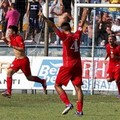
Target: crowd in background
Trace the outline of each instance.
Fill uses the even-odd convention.
[[[40,27],[43,26],[43,22],[40,17],[41,13],[45,14],[44,13],[46,10],[45,5],[46,0],[13,0],[15,1],[9,0],[1,0],[0,3],[1,13],[2,11],[1,20],[0,20],[2,27],[2,36],[3,38],[6,34],[7,29],[9,25],[15,25],[19,27],[19,29],[20,33],[24,32],[25,34],[24,35],[25,39],[28,39],[28,36],[31,36],[32,42],[36,42],[35,39],[35,35],[41,31],[44,27]],[[115,34],[118,42],[120,42],[120,8],[96,8],[96,18],[93,18],[93,9],[89,7],[89,14],[87,18],[86,25],[85,23],[83,34],[81,40],[81,45],[87,46],[91,46],[92,44],[93,30],[93,19],[96,19],[95,24],[95,45],[98,46],[104,46],[109,41],[107,41],[109,33],[110,34]],[[64,22],[70,22],[72,26],[74,25],[73,20],[74,20],[73,16],[74,10],[74,0],[49,0],[49,14],[48,18],[52,21],[56,23],[58,27]],[[78,3],[94,3],[113,4],[120,4],[120,0],[77,0]],[[60,41],[57,37],[58,36],[52,37],[55,35],[54,34],[53,30],[49,28],[49,43],[52,44],[62,44]],[[29,24],[27,28],[27,30],[24,30],[23,26],[24,17],[28,17],[28,20]],[[81,15],[83,8],[79,8],[78,17],[79,21],[81,19]]]

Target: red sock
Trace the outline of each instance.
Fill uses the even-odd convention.
[[[118,93],[120,96],[120,82],[116,82],[118,89]]]
[[[66,106],[70,104],[70,102],[66,93],[64,92],[60,95],[60,99],[66,104]]]
[[[83,101],[77,101],[76,104],[77,110],[78,112],[82,112],[83,106]]]
[[[43,84],[44,81],[39,78],[40,77],[34,76],[33,77],[33,81]]]
[[[7,84],[7,91],[11,96],[12,86],[12,77],[7,77],[7,82],[6,80]]]

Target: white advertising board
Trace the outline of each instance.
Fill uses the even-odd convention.
[[[62,64],[62,58],[60,57],[41,57],[29,56],[31,67],[31,69],[32,75],[36,76],[36,75],[41,78],[47,79],[47,89],[50,90],[54,90],[54,85],[57,73],[58,73],[59,69],[59,68]],[[109,83],[106,80],[106,70],[107,66],[103,63],[103,58],[95,58],[94,64],[95,70],[94,88],[94,90],[115,91],[117,91],[116,83],[115,82]],[[28,81],[24,75],[21,71],[19,71],[13,75],[13,84],[12,89],[42,89],[42,88],[41,84],[33,82]],[[83,84],[82,89],[85,90],[90,90],[92,85],[92,79],[91,81],[92,75],[92,69],[91,71],[92,65],[91,58],[82,58],[83,76]],[[12,56],[1,56],[0,59],[0,89],[5,89],[6,87],[6,72],[7,68],[14,59],[14,57]],[[73,85],[72,87],[71,81],[66,88],[65,86],[66,91],[67,90],[73,90]]]

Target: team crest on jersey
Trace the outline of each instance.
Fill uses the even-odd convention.
[[[47,60],[44,59],[41,64],[42,65],[38,66],[39,68],[37,76],[41,78],[42,79],[46,79],[47,81],[47,85],[50,85],[48,86],[53,85],[54,85],[57,73],[58,73],[60,66],[62,66],[62,60],[57,60],[53,59],[55,60],[51,60],[45,59]],[[35,82],[34,87],[41,87],[41,84],[37,83],[36,84]]]

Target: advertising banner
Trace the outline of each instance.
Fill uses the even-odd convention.
[[[93,85],[94,89],[94,90],[115,91],[117,91],[116,83],[114,82],[108,83],[106,79],[106,75],[107,65],[105,65],[103,61],[105,59],[101,58],[95,58],[94,63],[94,71],[92,71],[92,58],[90,58],[84,57],[86,58],[82,58],[83,77],[83,84],[82,89],[85,90],[90,90]],[[41,78],[47,80],[47,88],[48,90],[52,90],[56,89],[54,87],[55,80],[59,70],[60,66],[62,66],[62,58],[60,57],[41,57],[29,56],[31,67],[31,69],[32,75],[36,76],[36,75]],[[13,75],[13,84],[12,89],[42,89],[42,88],[41,84],[33,82],[28,81],[22,72],[21,70],[19,71]],[[0,59],[0,89],[6,89],[6,81],[7,69],[10,64],[14,59],[14,57],[12,56],[1,56]],[[67,90],[73,90],[73,86],[72,86],[71,82],[70,82],[67,87],[63,87]],[[92,80],[92,72],[94,72],[94,80]]]

